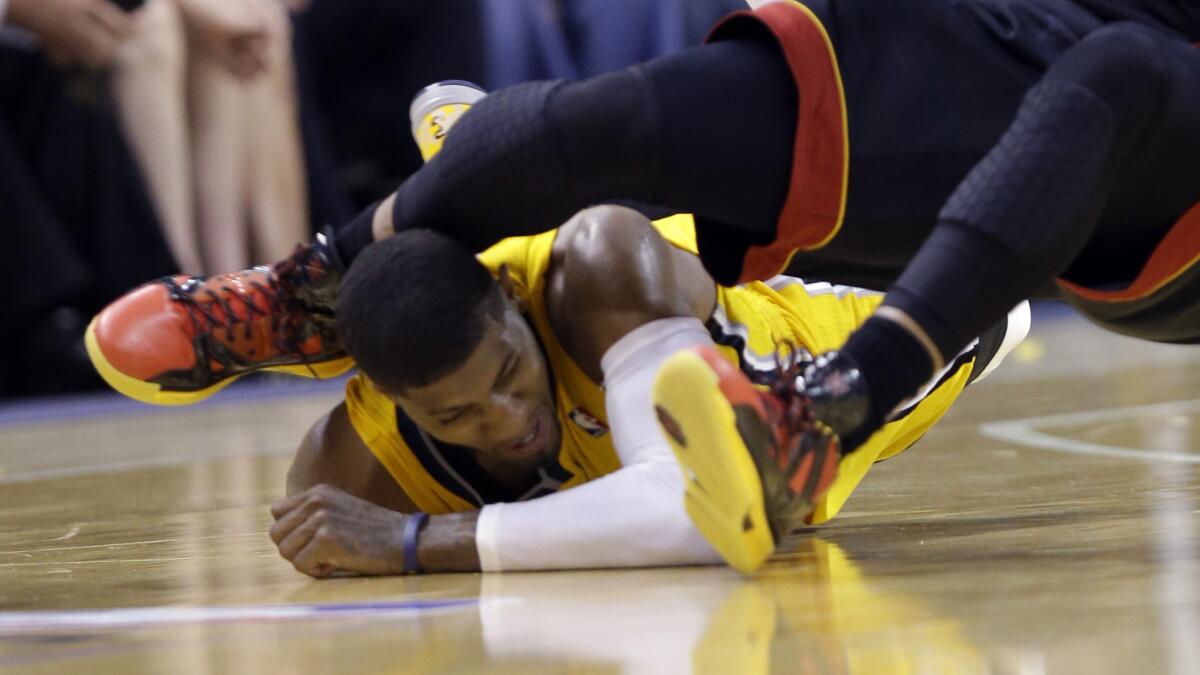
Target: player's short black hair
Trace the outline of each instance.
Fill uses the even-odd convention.
[[[336,310],[339,333],[349,353],[368,377],[388,391],[401,392],[410,387],[428,385],[460,367],[474,351],[482,338],[488,317],[498,318],[503,310],[502,293],[496,280],[469,249],[448,236],[429,230],[409,230],[370,245],[354,260],[342,282]]]

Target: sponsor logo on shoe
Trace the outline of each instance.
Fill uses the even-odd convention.
[[[661,406],[656,405],[655,408],[658,419],[665,432],[681,447],[687,447],[687,442],[681,427],[675,418]]]

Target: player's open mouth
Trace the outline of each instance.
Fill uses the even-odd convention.
[[[544,445],[546,424],[543,416],[539,415],[534,422],[529,432],[515,443],[509,446],[507,450],[508,454],[520,456],[526,456],[534,454]]]

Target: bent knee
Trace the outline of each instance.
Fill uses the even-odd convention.
[[[1169,81],[1167,61],[1161,48],[1162,41],[1170,38],[1150,28],[1139,24],[1123,22],[1107,25],[1089,34],[1052,64],[1046,75],[1047,80],[1068,81],[1085,88],[1105,102],[1119,115],[1148,110],[1162,103]]]

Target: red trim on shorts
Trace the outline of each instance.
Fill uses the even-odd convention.
[[[1092,289],[1060,279],[1057,284],[1076,295],[1089,300],[1105,302],[1118,302],[1142,299],[1157,291],[1200,262],[1200,201],[1184,213],[1163,238],[1148,259],[1139,275],[1127,288],[1113,291],[1103,291]]]
[[[808,8],[791,0],[768,4],[754,11],[739,11],[727,17],[715,26],[705,42],[746,34],[740,30],[750,21],[765,27],[778,42],[793,73],[799,94],[798,120],[789,190],[779,218],[775,240],[767,246],[752,246],[745,257],[739,283],[768,278],[782,272],[795,252],[820,248],[836,235],[843,219],[848,171],[848,142],[844,93],[833,47],[820,21]]]

